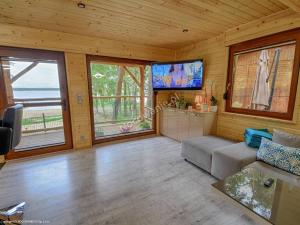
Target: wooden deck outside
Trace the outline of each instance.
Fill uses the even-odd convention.
[[[54,145],[58,145],[63,144],[65,140],[64,136],[64,132],[61,128],[60,130],[44,132],[45,133],[24,134],[23,135],[20,143],[16,149],[16,151],[23,151],[27,149],[38,148],[44,146]],[[103,132],[103,136],[115,135],[120,133],[120,124],[115,124],[109,123],[111,124],[102,124],[104,125],[97,124],[96,127],[101,127]],[[141,130],[141,128],[137,125],[139,124],[134,124],[130,132],[135,132]],[[100,135],[96,136],[100,138]]]
[[[55,131],[40,133],[32,134],[28,135],[28,134],[22,136],[20,144],[17,146],[16,151],[23,151],[27,149],[37,148],[39,147],[52,145],[56,145],[63,144],[65,141],[64,133],[63,130],[57,130],[59,131]]]

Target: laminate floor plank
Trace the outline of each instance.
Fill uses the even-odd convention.
[[[181,144],[164,136],[145,139],[93,148],[88,150],[73,151],[8,162],[0,172],[0,208],[23,201],[27,202],[25,210],[24,220],[43,220],[56,225],[80,225],[85,224],[90,225],[94,224],[105,225],[198,225],[255,225],[255,223],[236,208],[225,201],[212,190],[210,184],[217,181],[207,173],[185,161],[180,155]]]

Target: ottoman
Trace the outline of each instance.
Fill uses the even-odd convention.
[[[214,150],[219,148],[222,147],[231,145],[235,143],[233,141],[214,136],[203,136],[201,137],[196,137],[188,139],[182,141],[182,150],[181,155],[188,161],[203,169],[210,173],[211,171],[212,158],[212,154]]]

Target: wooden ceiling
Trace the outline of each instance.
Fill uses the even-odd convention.
[[[196,41],[210,38],[238,25],[246,23],[265,16],[273,14],[293,6],[294,2],[299,0],[84,0],[80,1],[70,0],[0,0],[0,23],[5,23],[77,34],[99,37],[127,42],[143,44],[162,47],[177,48]],[[77,3],[80,2],[84,3],[86,8],[78,8]],[[184,29],[188,29],[188,32],[183,32]]]

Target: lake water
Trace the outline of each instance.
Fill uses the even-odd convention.
[[[18,99],[18,98],[22,99],[41,98],[60,98],[60,90],[58,89],[47,89],[43,90],[39,89],[26,89],[28,90],[20,89],[15,89],[13,90],[14,96],[14,98]],[[42,110],[42,111],[46,110],[55,109],[59,109],[62,107],[60,106],[45,106],[43,107],[30,107],[26,108],[26,111],[30,111],[34,110],[34,111],[38,110]]]
[[[26,90],[22,89],[23,90],[18,89],[14,89],[16,90],[13,90],[14,94],[14,98],[59,98],[60,96],[60,91],[57,89],[50,90],[50,89],[45,90],[37,89]]]

